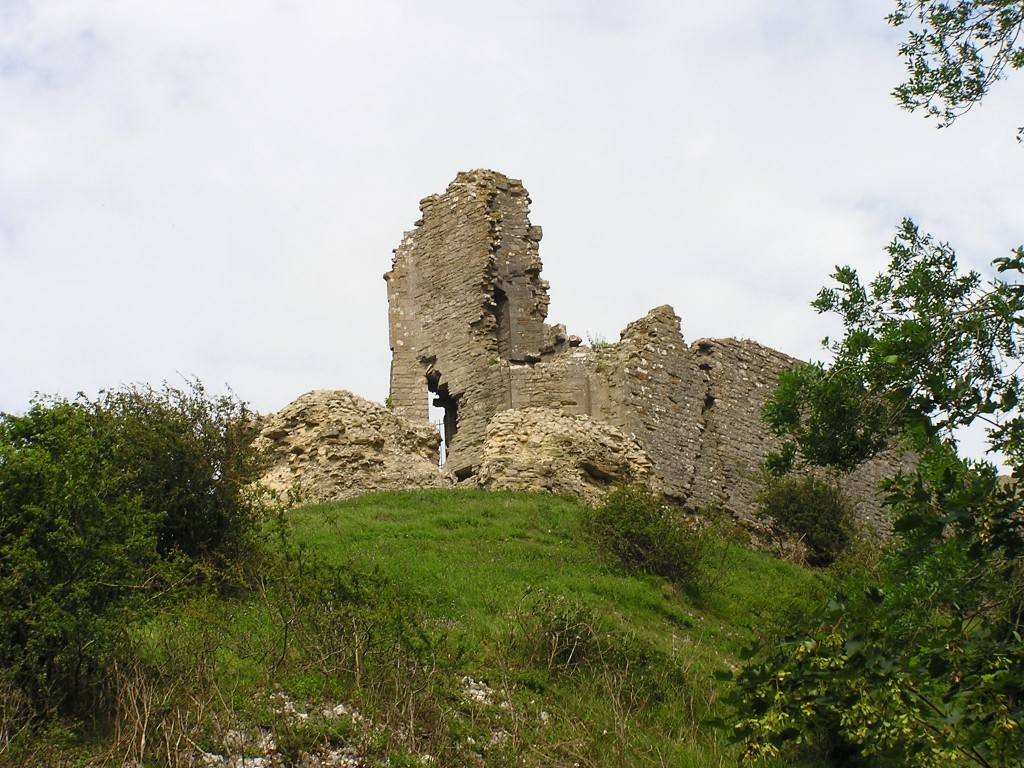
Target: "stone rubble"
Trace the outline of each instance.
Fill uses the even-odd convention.
[[[238,730],[232,729],[223,734],[222,745],[226,754],[198,751],[180,757],[198,768],[283,768],[288,764],[279,752],[270,731],[265,729]],[[343,703],[321,703],[310,711],[283,693],[277,692],[269,696],[271,710],[287,724],[298,725],[309,721],[311,717],[329,721],[348,717],[359,730],[364,731],[372,727],[356,709]],[[294,768],[362,768],[365,764],[365,754],[358,745],[332,746],[324,744],[319,750],[300,754]]]
[[[479,487],[494,490],[521,490],[545,492],[573,496],[591,505],[600,504],[608,490],[616,484],[636,484],[657,485],[650,460],[637,441],[610,424],[582,415],[571,415],[548,409],[533,408],[505,411],[494,416],[488,425],[482,460],[475,481]]]
[[[400,490],[452,486],[453,480],[439,468],[440,434],[430,423],[414,423],[377,404],[346,391],[314,391],[303,395],[279,412],[267,418],[256,442],[257,447],[269,454],[271,465],[261,480],[267,487],[284,495],[297,488],[302,503],[321,503],[339,500],[378,490]]]

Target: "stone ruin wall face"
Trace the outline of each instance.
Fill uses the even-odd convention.
[[[534,366],[512,366],[514,407],[548,407],[586,415],[610,423],[637,438],[654,463],[666,494],[678,499],[687,498],[690,494],[702,438],[701,399],[691,395],[703,387],[705,376],[693,363],[679,330],[679,319],[670,307],[664,305],[623,330],[620,343],[593,349],[582,347]]]
[[[393,269],[387,274],[392,346],[391,403],[398,413],[414,420],[427,420],[427,388],[434,390],[456,424],[447,424],[449,466],[459,478],[471,478],[479,465],[489,419],[508,409],[548,408],[605,421],[635,437],[651,459],[660,486],[668,496],[693,508],[717,505],[744,519],[753,516],[764,457],[779,444],[761,421],[761,410],[780,373],[801,361],[751,341],[706,338],[687,345],[680,331],[680,319],[670,306],[660,306],[625,328],[618,343],[596,348],[583,347],[560,326],[546,325],[548,283],[540,279],[540,228],[529,225],[529,198],[521,183],[490,171],[461,173],[444,194],[421,201],[422,219],[395,250]],[[883,458],[840,480],[864,516],[880,526],[877,482],[893,465],[892,458]]]
[[[566,345],[564,330],[544,324],[548,306],[547,283],[540,279],[541,264],[538,249],[542,229],[530,225],[528,214],[530,199],[520,182],[489,171],[460,173],[444,194],[427,197],[420,204],[422,217],[395,251],[392,270],[385,275],[388,289],[391,350],[390,403],[397,413],[413,420],[428,419],[428,389],[447,413],[445,421],[449,468],[460,478],[470,475],[480,458],[487,423],[494,414],[512,407],[509,364],[530,364],[552,355]]]

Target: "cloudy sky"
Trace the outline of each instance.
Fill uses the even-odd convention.
[[[541,252],[551,289],[550,322],[565,323],[571,333],[614,340],[626,323],[667,302],[681,315],[684,337],[747,337],[804,358],[819,358],[819,340],[834,329],[807,306],[836,263],[849,263],[870,274],[885,264],[882,250],[904,215],[957,248],[962,260],[979,268],[1024,241],[1024,151],[1013,138],[1024,117],[1024,74],[999,85],[980,107],[947,131],[899,109],[889,94],[904,72],[896,51],[902,35],[884,24],[891,0],[746,0],[720,4],[687,0],[216,0],[0,0],[0,410],[22,412],[34,392],[61,394],[196,376],[215,392],[227,385],[260,411],[275,411],[309,389],[342,388],[381,402],[387,394],[389,356],[384,273],[423,196],[443,191],[458,171],[486,166],[523,180],[533,199],[531,220],[545,229]]]

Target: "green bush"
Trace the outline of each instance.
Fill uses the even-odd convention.
[[[37,398],[25,415],[0,414],[0,671],[8,692],[16,693],[29,716],[96,714],[110,662],[128,641],[127,627],[151,614],[158,602],[168,600],[179,580],[170,569],[204,560],[204,570],[238,561],[259,523],[259,501],[249,491],[260,466],[251,444],[255,426],[246,409],[227,398],[209,399],[196,382],[189,390],[132,388],[106,394],[98,400]]]
[[[762,517],[771,518],[786,534],[803,542],[808,551],[808,560],[812,566],[823,567],[832,564],[848,545],[851,538],[851,513],[849,504],[838,485],[826,479],[813,475],[798,476],[786,476],[768,479],[759,497],[759,512]]]
[[[0,416],[0,665],[36,712],[91,706],[83,695],[101,681],[104,660],[118,641],[130,616],[143,607],[147,572],[157,559],[153,518],[144,510],[117,458],[123,451],[114,419],[86,402],[36,402],[24,417]]]
[[[587,526],[599,549],[613,557],[630,571],[655,574],[688,589],[696,589],[702,572],[702,548],[697,534],[689,528],[676,508],[666,502],[663,496],[640,486],[629,486],[615,489],[607,497],[604,504],[590,515]]]
[[[261,474],[262,458],[251,446],[259,431],[256,417],[245,404],[229,396],[209,397],[200,383],[193,380],[186,390],[165,386],[159,391],[145,385],[106,393],[96,406],[117,420],[122,454],[115,459],[132,478],[132,489],[141,497],[144,510],[158,517],[156,532],[158,550],[165,556],[178,552],[193,560],[213,558],[222,561],[235,561],[243,555],[262,519],[263,506],[253,484]]]

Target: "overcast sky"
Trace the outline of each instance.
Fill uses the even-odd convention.
[[[820,338],[834,329],[807,306],[836,264],[850,264],[871,275],[885,264],[883,250],[904,215],[957,248],[963,262],[981,268],[1024,241],[1024,150],[1013,138],[1024,117],[1024,73],[1010,79],[950,130],[899,109],[889,93],[904,77],[896,49],[903,35],[884,24],[891,0],[749,0],[728,3],[681,0],[322,0],[0,0],[0,411],[22,412],[34,392],[61,394],[196,376],[215,392],[227,385],[261,412],[275,411],[312,388],[346,389],[379,402],[387,395],[389,358],[384,273],[403,234],[419,217],[418,200],[444,190],[459,170],[487,167],[523,180],[533,199],[531,220],[545,229],[540,251],[552,289],[548,322],[566,324],[571,334],[616,340],[623,326],[660,304],[674,305],[686,340],[730,336],[753,339],[805,359],[820,358]]]

